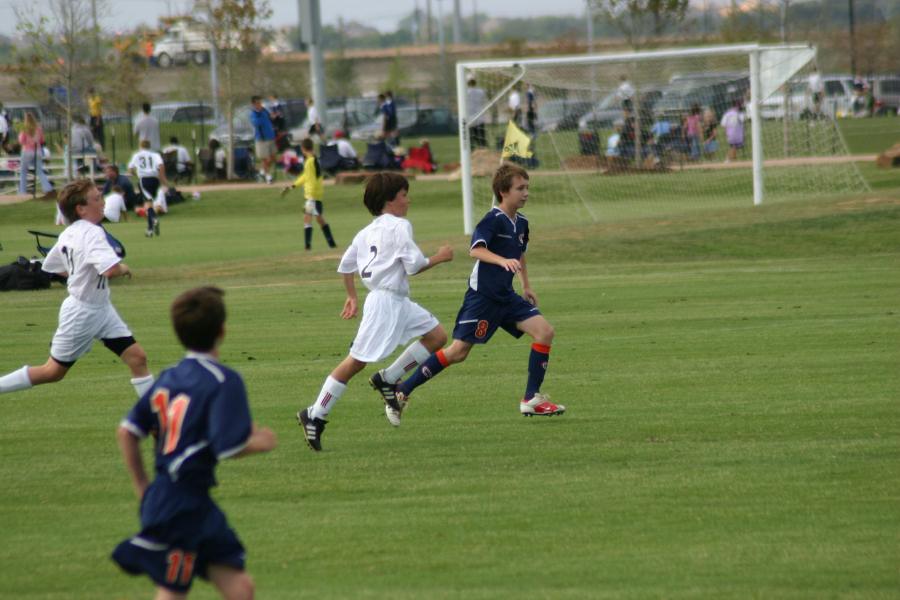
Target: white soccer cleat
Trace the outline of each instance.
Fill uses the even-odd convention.
[[[550,401],[548,395],[538,393],[530,400],[526,401],[524,400],[520,402],[520,413],[524,416],[547,416],[560,415],[564,413],[566,409],[565,405],[556,404]]]

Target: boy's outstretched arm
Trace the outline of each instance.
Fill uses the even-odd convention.
[[[139,500],[142,498],[148,486],[148,481],[140,449],[140,438],[124,427],[120,427],[117,431],[117,441],[127,469],[131,478],[133,487],[136,495]]]
[[[440,263],[452,261],[453,257],[453,248],[449,245],[442,245],[434,255],[428,258],[428,264],[415,273],[416,275],[428,270]]]
[[[266,427],[258,428],[254,422],[251,434],[245,446],[239,453],[235,454],[233,458],[238,458],[251,455],[252,454],[268,452],[274,449],[277,445],[277,439],[275,434],[270,428]]]
[[[355,287],[354,273],[342,273],[343,281],[347,294],[347,295],[341,315],[342,319],[350,319],[356,316],[358,308],[358,304],[357,293]]]

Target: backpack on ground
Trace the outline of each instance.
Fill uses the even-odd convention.
[[[48,289],[51,282],[51,275],[41,270],[42,262],[36,259],[30,260],[21,256],[11,264],[0,267],[0,291]]]

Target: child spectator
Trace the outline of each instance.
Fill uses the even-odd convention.
[[[104,219],[108,221],[117,223],[121,220],[127,220],[127,208],[125,202],[123,187],[116,185],[112,187],[112,193],[104,198]]]

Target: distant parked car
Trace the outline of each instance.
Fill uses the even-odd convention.
[[[458,121],[449,109],[441,107],[432,107],[398,106],[397,111],[398,129],[400,137],[409,136],[440,135],[458,135]],[[367,123],[351,130],[351,139],[367,140],[376,138],[382,131],[381,118],[376,118]]]
[[[896,115],[900,106],[900,77],[878,77],[872,81],[872,91],[875,102],[875,113],[879,115],[886,114]]]
[[[654,112],[671,119],[680,118],[689,113],[693,106],[699,106],[701,110],[712,109],[719,120],[735,100],[744,99],[747,95],[750,83],[748,75],[711,72],[707,74],[696,74],[675,77],[665,89],[654,107]]]
[[[622,101],[614,91],[605,96],[594,108],[580,117],[578,123],[578,130],[584,132],[611,128],[616,120],[624,119]],[[662,95],[661,90],[654,88],[646,88],[641,90],[641,102],[642,114],[652,111]]]
[[[212,105],[194,102],[172,102],[168,103],[151,104],[151,116],[155,117],[160,123],[189,123],[213,125],[215,121],[214,111]],[[143,113],[139,111],[132,116],[135,120]]]
[[[788,113],[793,120],[804,117],[811,113],[813,106],[808,81],[804,80],[796,80],[788,83],[770,96],[762,101],[760,108],[760,114],[763,119],[783,119],[785,115],[785,99],[787,94]]]
[[[591,107],[590,101],[570,99],[560,99],[558,100],[550,100],[539,104],[537,108],[537,129],[541,132],[549,132],[576,129],[580,119]]]
[[[253,127],[250,122],[249,117],[250,108],[246,106],[235,111],[233,119],[234,147],[252,146],[255,140],[255,135]],[[213,130],[209,137],[210,141],[214,139],[224,146],[228,144],[229,134],[227,123],[222,123]]]

